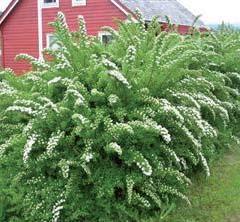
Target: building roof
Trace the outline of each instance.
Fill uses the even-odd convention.
[[[119,0],[121,3],[129,9],[134,12],[136,9],[140,9],[146,21],[150,21],[152,20],[154,16],[159,16],[159,21],[162,22],[167,22],[166,20],[166,16],[170,18],[171,22],[174,24],[190,26],[192,26],[194,21],[197,18],[191,12],[176,0]],[[204,23],[202,21],[198,20],[195,25],[199,27],[204,27]]]

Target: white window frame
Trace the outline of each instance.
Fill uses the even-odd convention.
[[[50,41],[50,37],[52,37],[56,36],[52,33],[47,33],[46,36],[46,47],[47,49],[58,50],[56,49],[52,49],[50,44],[51,42]],[[60,47],[60,46],[59,45],[59,47]]]
[[[86,6],[87,4],[87,0],[79,0],[81,1],[76,0],[72,0],[72,5],[73,7],[80,6]]]
[[[42,8],[58,8],[59,6],[59,0],[56,0],[56,2],[50,3],[44,3],[44,0],[42,0]]]
[[[99,31],[98,33],[98,37],[101,42],[103,43],[103,36],[107,35],[112,36],[112,34],[110,32],[106,31]]]

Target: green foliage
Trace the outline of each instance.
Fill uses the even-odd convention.
[[[0,205],[0,216],[2,221],[105,221],[138,221],[142,218],[151,216],[158,210],[162,210],[162,215],[166,214],[168,207],[178,199],[190,202],[183,192],[191,182],[187,177],[194,171],[202,169],[210,176],[208,162],[222,149],[221,144],[227,145],[230,140],[237,139],[235,133],[239,124],[239,70],[227,70],[233,61],[228,58],[222,65],[222,59],[238,52],[239,47],[226,47],[224,40],[230,38],[233,43],[240,36],[236,34],[221,33],[217,36],[209,35],[203,36],[195,30],[191,36],[182,36],[176,33],[161,32],[156,18],[145,30],[139,13],[139,23],[131,22],[121,23],[118,34],[112,30],[114,38],[110,45],[104,46],[96,38],[86,36],[85,22],[80,19],[79,30],[73,33],[69,32],[64,15],[60,12],[56,21],[52,24],[55,28],[58,41],[61,48],[55,51],[45,50],[51,57],[51,61],[39,61],[27,55],[19,55],[18,59],[28,60],[32,65],[34,70],[26,75],[16,78],[9,69],[0,73],[0,107],[0,128],[3,133],[0,137],[0,165],[4,180],[0,180],[0,185],[3,189]]]

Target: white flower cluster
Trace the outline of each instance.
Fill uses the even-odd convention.
[[[107,71],[108,74],[113,77],[120,82],[125,85],[126,85],[130,90],[131,86],[128,82],[126,78],[124,76],[119,70],[119,69],[116,64],[105,58],[103,58],[102,62],[104,66],[105,66],[109,69],[111,69]]]
[[[55,66],[55,69],[60,70],[68,69],[72,70],[73,69],[69,61],[62,51],[56,51],[55,55],[57,60],[58,60],[58,62]]]
[[[160,135],[161,135],[163,139],[167,144],[171,142],[171,136],[166,128],[161,126],[162,125],[157,125],[153,124],[152,126],[154,127],[154,125],[157,130],[158,130],[159,134]]]
[[[189,86],[191,87],[193,86],[197,87],[201,87],[202,88],[204,84],[205,89],[212,90],[216,89],[215,88],[213,83],[209,81],[202,77],[200,77],[196,78],[188,77],[180,81],[180,82],[185,88]]]
[[[19,105],[22,106],[26,107],[30,107],[34,109],[40,109],[41,105],[38,103],[31,100],[21,99],[22,100],[16,99],[18,100],[15,100],[13,104],[19,106]]]
[[[226,122],[229,122],[229,115],[227,110],[222,106],[213,100],[212,98],[208,97],[205,95],[201,93],[198,93],[193,95],[196,100],[197,98],[197,100],[200,105],[207,106],[210,108],[211,108],[215,111],[219,111],[220,112],[219,114],[221,117],[225,122],[226,125]]]
[[[111,106],[116,105],[114,104],[118,103],[119,99],[120,100],[118,96],[113,94],[112,94],[108,97],[108,101]]]
[[[141,169],[142,173],[147,176],[151,176],[152,174],[152,168],[147,159],[145,159],[143,155],[140,152],[136,151],[135,150],[133,158],[133,162],[135,162],[137,166]]]
[[[27,125],[23,128],[23,133],[26,135],[28,135],[31,131],[33,127],[33,120],[30,120]]]
[[[163,172],[170,176],[172,175],[173,176],[182,184],[188,184],[186,185],[192,184],[191,180],[187,177],[186,178],[185,174],[179,171],[177,171],[171,168],[165,168],[164,167]]]
[[[64,178],[67,179],[69,177],[70,165],[70,161],[65,160],[61,160],[59,163],[59,165],[60,167]]]
[[[8,139],[5,143],[0,145],[0,159],[1,159],[6,151],[6,150],[11,144],[11,142],[13,138],[9,138],[11,139]]]
[[[152,107],[146,106],[142,108],[136,108],[132,113],[138,117],[140,117],[141,120],[148,119],[148,118],[152,118],[156,117],[157,114],[158,113],[151,108]]]
[[[202,147],[201,141],[197,140],[186,126],[182,125],[181,125],[177,123],[177,125],[178,125],[180,129],[182,129],[187,138],[191,141],[194,146],[198,149]]]
[[[48,81],[48,85],[54,84],[59,82],[63,79],[60,77],[56,77],[52,79],[53,80]]]
[[[57,18],[58,20],[65,29],[68,29],[68,24],[67,26],[66,18],[64,14],[65,13],[59,12],[57,14]]]
[[[184,118],[176,107],[171,104],[168,100],[164,99],[158,99],[150,96],[146,96],[144,99],[144,101],[152,106],[157,112],[161,114],[163,113],[167,115],[171,114],[172,115],[173,115],[177,122],[182,123],[184,122]]]
[[[105,58],[102,60],[103,65],[110,69],[117,70],[118,70],[118,68],[116,64]]]
[[[162,65],[169,64],[167,65],[171,64],[171,63],[175,57],[175,55],[183,55],[183,54],[189,46],[183,45],[178,45],[172,48],[166,50],[168,51],[163,52],[163,50],[167,49],[164,47],[160,50],[159,55],[157,58],[157,63],[160,64],[164,64]],[[175,59],[174,60],[175,62]]]
[[[75,89],[67,89],[67,91],[65,93],[65,97],[67,97],[67,96],[72,94],[72,95],[76,97],[76,100],[75,105],[79,106],[84,104],[85,99],[84,98],[80,92],[79,92]]]
[[[139,8],[136,8],[135,13],[136,16],[141,25],[143,30],[145,31],[145,26],[146,22],[144,21],[146,21],[143,15],[143,14]]]
[[[57,201],[54,205],[52,211],[53,216],[52,221],[53,222],[58,222],[60,217],[60,214],[64,207],[63,206],[63,205],[65,202],[66,201],[64,195],[61,195],[60,198],[61,199]]]
[[[132,200],[133,192],[133,188],[135,183],[134,183],[133,179],[129,176],[127,176],[126,181],[127,190],[128,198],[128,203],[130,204]]]
[[[11,106],[6,109],[6,112],[19,112],[21,113],[30,115],[34,116],[38,113],[37,112],[33,110],[33,109],[29,107],[17,106],[13,105],[15,106]]]
[[[162,206],[162,202],[157,193],[152,191],[152,189],[149,189],[145,187],[141,189],[143,190],[142,191],[155,202],[155,203],[160,209]]]
[[[32,134],[28,139],[24,147],[23,160],[24,163],[26,164],[29,158],[29,156],[33,148],[33,146],[36,142],[38,137],[36,134]]]
[[[42,80],[42,78],[38,75],[40,74],[33,71],[31,72],[29,72],[27,76],[26,74],[26,80],[31,81],[36,83]]]
[[[125,134],[133,135],[134,134],[134,130],[133,129],[129,124],[125,123],[120,123],[112,124],[112,123],[105,126],[107,127],[107,131],[109,132],[112,137],[112,138],[117,139],[122,135]]]
[[[52,102],[49,98],[45,97],[39,97],[38,99],[45,104],[43,106],[41,109],[41,113],[40,111],[39,114],[43,114],[43,112],[44,112],[46,108],[50,108],[51,109],[57,113],[59,113],[59,111],[57,105]]]
[[[202,163],[207,176],[208,177],[211,175],[209,166],[208,165],[207,161],[203,154],[201,152],[199,153],[201,160]]]
[[[158,134],[163,138],[166,143],[170,143],[171,141],[171,137],[167,129],[158,124],[154,121],[150,119],[147,119],[143,121],[133,121],[129,122],[129,125],[136,128],[136,129],[141,128],[145,129],[147,131],[152,131],[152,130]]]
[[[16,58],[16,59],[20,60],[18,59],[22,59],[27,61],[35,67],[41,69],[50,69],[50,67],[46,62],[42,61],[39,59],[34,58],[34,57],[27,54],[22,53],[22,54],[17,55]]]
[[[168,156],[172,157],[177,164],[178,162],[179,164],[180,160],[175,151],[174,151],[168,147],[167,146],[163,146],[161,147],[167,155]]]
[[[174,92],[170,91],[171,95],[176,98],[180,100],[182,101],[180,102],[184,102],[185,101],[189,103],[195,107],[199,110],[200,110],[201,106],[199,104],[194,98],[194,97],[187,93],[183,92]]]
[[[85,152],[82,156],[81,159],[85,161],[87,163],[89,163],[93,158],[93,154],[89,152]]]
[[[135,46],[132,45],[128,47],[127,52],[126,59],[124,60],[128,63],[134,62],[136,57],[137,50],[136,50]]]
[[[101,92],[94,88],[94,89],[91,90],[91,95],[95,97],[96,96],[101,96],[99,97],[106,95],[102,92]]]
[[[151,206],[150,202],[146,199],[144,197],[140,196],[141,195],[137,193],[133,193],[133,199],[137,202],[138,202],[144,206],[146,208],[150,208]]]
[[[191,204],[189,200],[186,196],[179,192],[177,190],[165,185],[161,185],[159,188],[159,192],[164,193],[166,193],[174,195],[181,198],[181,199],[186,201],[190,206]]]
[[[202,132],[204,134],[205,129],[203,123],[203,119],[202,119],[200,111],[195,108],[182,106],[178,106],[179,111],[181,111],[185,117],[186,123],[187,121],[190,125],[193,124],[194,124],[194,127],[198,127]]]
[[[113,142],[114,143],[110,143],[107,147],[107,149],[106,147],[107,151],[111,152],[115,152],[116,153],[120,156],[122,155],[122,149],[117,143]]]
[[[218,133],[207,121],[203,120],[202,119],[202,123],[201,121],[204,136],[212,138],[217,137]]]
[[[53,153],[54,149],[55,148],[56,148],[59,143],[59,142],[64,135],[64,133],[60,131],[56,131],[58,132],[52,134],[48,141],[46,149],[48,155],[51,155]]]
[[[80,123],[84,125],[84,124],[88,124],[89,122],[89,120],[87,118],[80,114],[74,114],[72,117],[72,119],[78,122],[80,121]]]
[[[80,33],[82,36],[86,36],[87,34],[86,24],[85,20],[83,16],[79,16],[78,18],[79,28]]]
[[[110,70],[109,69],[108,74],[113,77],[124,85],[129,89],[131,88],[131,86],[127,80],[121,72],[117,70]]]
[[[82,156],[81,159],[82,161],[83,159],[84,163],[89,163],[93,158],[93,154],[92,149],[91,145],[92,147],[93,141],[91,140],[87,140],[86,142],[85,140],[86,147]]]
[[[1,81],[0,84],[0,96],[5,95],[9,95],[9,96],[13,95],[18,91],[16,90],[12,87],[10,87],[8,83],[6,82],[8,81]]]

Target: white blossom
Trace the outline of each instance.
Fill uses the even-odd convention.
[[[107,149],[110,151],[116,152],[120,157],[122,154],[122,148],[116,143],[111,143],[109,144]]]
[[[39,97],[39,100],[43,102],[44,104],[44,105],[41,109],[43,112],[46,108],[50,108],[57,113],[59,113],[59,111],[57,105],[52,102],[49,98],[45,97]]]
[[[126,61],[128,63],[133,62],[134,61],[136,57],[136,53],[137,51],[135,47],[136,46],[130,45],[127,50]]]
[[[211,174],[210,173],[210,168],[209,167],[206,159],[201,152],[199,153],[201,160],[202,163],[207,176],[208,178]]]
[[[119,97],[116,95],[111,94],[108,98],[109,104],[112,106],[118,102],[119,101]]]
[[[24,147],[23,160],[24,163],[26,164],[29,158],[29,156],[33,148],[33,146],[36,142],[38,137],[36,134],[32,134],[28,139]]]
[[[109,69],[108,74],[116,79],[128,88],[129,88],[130,90],[131,86],[128,82],[127,80],[120,71],[116,70],[110,70]]]
[[[133,162],[135,162],[137,166],[141,169],[142,173],[147,176],[151,176],[152,174],[152,168],[147,159],[144,158],[144,157],[140,152],[136,151],[134,153]]]
[[[79,105],[85,104],[84,103],[85,100],[81,93],[74,89],[69,89],[66,91],[66,95],[71,95],[71,94],[75,96],[76,98],[76,103],[74,104]]]
[[[57,83],[63,79],[60,77],[56,77],[52,79],[53,80],[48,81],[48,85],[54,84]]]
[[[11,95],[9,96],[16,94],[17,90],[10,86],[9,85],[7,82],[8,81],[1,81],[0,84],[0,96],[3,95]]]
[[[52,211],[53,216],[52,218],[52,222],[58,222],[60,218],[60,214],[64,207],[63,206],[63,205],[65,202],[66,201],[64,195],[61,195],[59,200],[54,204]]]
[[[11,106],[7,108],[6,111],[7,112],[18,112],[30,115],[34,115],[32,116],[36,115],[36,111],[35,111],[31,108],[30,107],[16,106]]]
[[[89,123],[89,120],[87,118],[80,114],[74,114],[72,117],[72,119],[78,121],[79,120],[81,124],[85,124]]]
[[[0,145],[0,159],[1,159],[6,151],[6,150],[11,144],[11,142],[13,138],[8,139],[5,143],[4,143]]]
[[[47,154],[51,155],[53,153],[54,149],[59,143],[60,139],[63,137],[64,133],[60,131],[56,131],[58,132],[52,134],[48,141],[46,149],[47,150]]]
[[[108,68],[115,70],[118,70],[118,68],[116,64],[105,58],[102,60],[102,61],[104,65]]]
[[[93,158],[93,154],[89,152],[85,152],[82,156],[81,159],[85,161],[87,163],[89,163]]]

